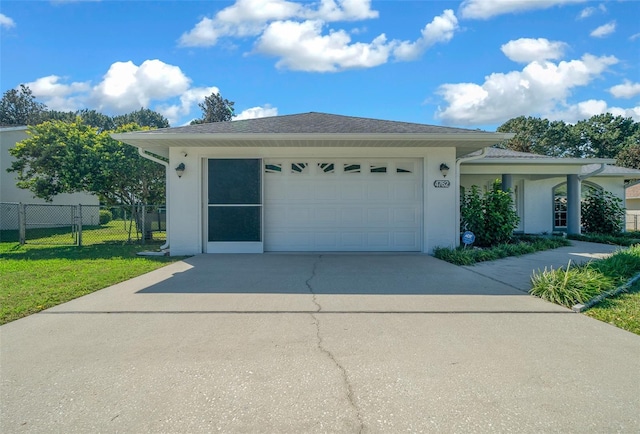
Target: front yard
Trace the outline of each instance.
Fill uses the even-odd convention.
[[[0,324],[4,324],[57,305],[106,287],[159,268],[182,258],[160,256],[146,257],[136,256],[136,252],[158,248],[157,244],[145,246],[119,243],[95,245],[81,247],[69,246],[49,246],[27,245],[21,246],[13,242],[0,243]]]

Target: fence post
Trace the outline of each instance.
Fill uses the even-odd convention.
[[[141,216],[142,232],[142,244],[144,245],[146,241],[146,208],[144,204],[143,204],[141,208]]]
[[[19,225],[19,241],[20,245],[24,245],[26,242],[26,205],[22,203],[19,203],[18,221]]]
[[[82,245],[82,225],[83,221],[82,212],[82,204],[78,204],[78,212],[76,217],[77,221],[78,238],[78,242],[77,243],[80,248]]]

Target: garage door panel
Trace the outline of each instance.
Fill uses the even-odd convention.
[[[378,181],[377,182],[373,182],[367,185],[367,199],[371,201],[388,201],[393,199],[391,191],[393,187],[387,183]]]
[[[340,224],[345,226],[354,227],[361,227],[364,223],[363,214],[364,216],[364,210],[361,208],[344,208],[340,210],[341,216]]]
[[[420,215],[419,210],[412,208],[396,208],[392,210],[393,214],[393,222],[394,226],[410,226],[414,227],[419,223],[419,219]]]
[[[339,159],[301,160],[281,161],[283,171],[268,171],[269,160],[265,161],[265,251],[421,251],[422,229],[422,177],[419,160],[343,160]]]
[[[371,208],[367,210],[367,226],[371,226],[375,227],[380,226],[388,227],[390,222],[390,210],[387,208]]]

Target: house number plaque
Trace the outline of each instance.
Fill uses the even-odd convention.
[[[450,181],[448,180],[435,180],[434,183],[434,187],[439,188],[449,188],[450,186]]]

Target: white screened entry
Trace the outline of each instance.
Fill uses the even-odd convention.
[[[318,159],[299,158],[295,159],[264,160],[264,251],[420,251],[422,247],[423,199],[422,163],[420,159],[338,159],[326,158]]]

